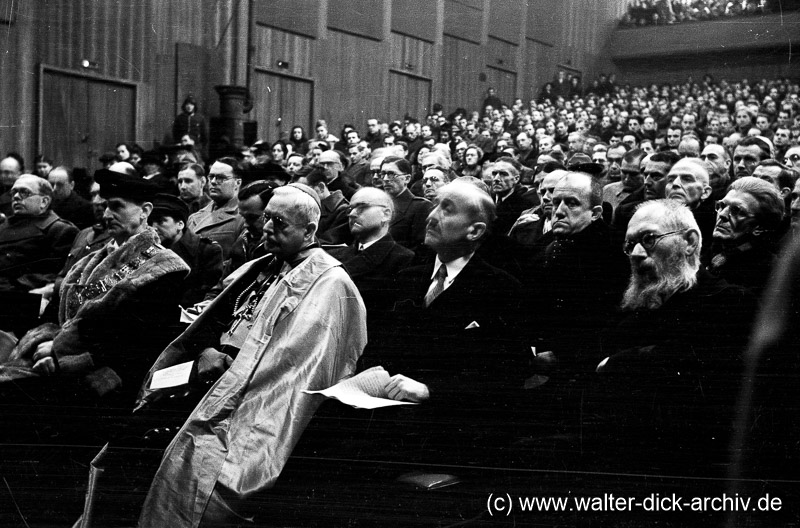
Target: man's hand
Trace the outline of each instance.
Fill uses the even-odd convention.
[[[389,382],[385,388],[388,394],[389,398],[396,400],[406,400],[414,402],[422,402],[430,398],[428,387],[424,384],[402,375],[397,374],[391,377]]]
[[[32,357],[34,364],[32,368],[34,372],[36,372],[41,375],[47,375],[54,374],[57,369],[56,359],[53,357],[52,352],[53,341],[46,341],[39,344],[36,350]]]

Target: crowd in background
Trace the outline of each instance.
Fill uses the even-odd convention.
[[[753,16],[792,10],[798,8],[798,3],[764,0],[633,0],[628,7],[628,10],[620,22],[620,27],[633,27],[655,25],[671,25],[685,22],[713,20],[732,17]]]

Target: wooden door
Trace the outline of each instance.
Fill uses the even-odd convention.
[[[487,76],[487,81],[489,86],[493,86],[496,90],[497,95],[501,101],[510,107],[514,99],[521,95],[517,93],[517,74],[489,66],[486,70]]]
[[[103,152],[112,151],[118,142],[135,142],[136,102],[136,85],[111,80],[99,79],[57,70],[41,69],[41,90],[40,113],[38,126],[39,152],[51,158],[56,165],[63,164],[72,167],[83,167],[93,170],[99,166],[98,159]]]
[[[406,114],[417,119],[422,123],[431,109],[431,81],[421,78],[394,71],[389,71],[388,108],[387,108],[389,119],[402,121]]]
[[[313,136],[311,119],[313,100],[313,82],[307,80],[256,70],[252,78],[251,92],[253,99],[253,109],[249,115],[249,119],[258,120],[258,138],[272,143],[281,138],[288,139],[291,129],[295,126],[302,126],[309,137]]]

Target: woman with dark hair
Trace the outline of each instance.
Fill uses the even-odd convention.
[[[289,144],[291,145],[293,152],[297,152],[303,155],[308,154],[308,138],[302,126],[294,126],[292,129],[289,140]]]
[[[464,163],[460,170],[460,176],[469,176],[482,179],[482,171],[481,162],[484,156],[484,153],[482,149],[475,145],[469,145],[464,154]]]
[[[172,128],[172,133],[173,143],[179,143],[182,137],[188,134],[194,138],[199,147],[205,146],[207,142],[207,124],[204,116],[198,112],[197,102],[194,96],[189,94],[186,98],[181,106],[181,113],[175,118]]]
[[[271,150],[272,160],[276,163],[280,164],[281,166],[285,167],[288,156],[290,152],[288,146],[282,140],[278,140],[272,145]]]

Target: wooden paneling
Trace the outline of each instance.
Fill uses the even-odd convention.
[[[480,81],[480,74],[485,70],[484,53],[480,45],[445,35],[443,45],[443,66],[442,83],[446,87],[442,102],[446,113],[458,107],[462,107],[470,109],[477,109],[483,99],[487,85],[486,81]]]
[[[328,27],[378,40],[382,40],[384,36],[383,32],[385,0],[328,0]]]
[[[489,31],[489,35],[517,45],[520,44],[520,35],[522,27],[522,22],[527,15],[527,8],[526,3],[518,0],[492,0],[490,6]]]
[[[436,41],[436,19],[437,15],[436,2],[430,0],[423,2],[416,0],[392,0],[392,31],[419,38],[431,42]]]
[[[528,39],[526,47],[525,60],[525,68],[528,76],[525,85],[521,91],[521,96],[526,102],[537,97],[540,89],[544,84],[552,79],[552,72],[555,70],[557,62],[555,58],[556,54],[553,47],[539,42]]]
[[[386,46],[382,43],[332,30],[328,30],[326,39],[319,40],[317,59],[319,67],[317,76],[320,93],[316,100],[320,102],[315,107],[315,117],[327,120],[331,133],[338,135],[340,126],[344,123],[353,123],[363,127],[363,123],[370,117],[383,117],[386,113],[386,87],[388,51]]]
[[[411,37],[395,33],[391,33],[389,41],[390,49],[390,67],[395,69],[408,71],[410,73],[428,78],[432,78],[434,74],[434,55],[433,44],[428,42]]]
[[[289,67],[285,69],[285,73],[291,74],[303,77],[309,77],[313,76],[312,63],[312,53],[313,39],[274,28],[258,25],[255,30],[253,63],[255,67],[259,67],[274,70],[278,68],[278,61],[289,62]]]
[[[260,0],[253,3],[255,22],[286,30],[292,32],[312,37],[316,37],[318,33],[319,19],[324,14],[321,10],[319,0]]]
[[[209,116],[209,109],[217,109],[219,102],[218,94],[212,87],[223,83],[217,66],[221,60],[220,55],[217,51],[192,44],[176,43],[175,65],[176,79],[175,83],[174,104],[176,114],[182,111],[182,104],[188,94],[193,94],[197,102],[197,111]],[[178,142],[179,138],[170,138],[170,142]],[[171,136],[171,128],[167,131]]]
[[[483,25],[483,12],[481,7],[482,3],[476,2],[472,5],[461,0],[445,0],[444,29],[445,35],[451,36],[479,44],[482,42]]]
[[[130,85],[44,69],[42,75],[40,133],[41,140],[40,151],[50,156],[58,163],[63,163],[69,166],[93,168],[97,166],[99,154],[112,149],[119,142],[134,141],[136,108],[136,89]]]
[[[313,95],[313,86],[312,82],[285,77],[258,70],[253,74],[251,91],[253,96],[254,107],[248,118],[258,121],[258,138],[273,142],[282,137],[287,138],[292,127],[298,125],[309,131],[311,126],[311,118]]]
[[[502,102],[506,104],[510,107],[517,95],[517,78],[516,74],[491,67],[488,67],[486,72],[489,85],[495,88],[498,96]]]
[[[690,75],[697,81],[708,73],[718,80],[723,79],[733,80],[745,78],[752,79],[787,77],[796,77],[800,61],[783,50],[760,49],[756,50],[686,56],[669,58],[663,57],[623,61],[619,62],[618,82],[646,85],[653,83],[683,83]]]
[[[391,71],[389,75],[388,98],[388,114],[390,119],[397,119],[401,120],[407,115],[422,122],[430,111],[431,91],[431,81],[418,78],[401,73]]]
[[[490,37],[488,40],[486,48],[486,59],[487,65],[496,68],[516,72],[517,68],[517,57],[519,50],[519,46]]]
[[[151,11],[147,2],[121,2],[114,0],[57,0],[41,3],[39,15],[46,23],[39,24],[37,37],[44,52],[43,62],[58,67],[71,69],[80,68],[80,60],[87,59],[98,64],[97,72],[107,76],[134,81],[146,81],[150,79],[147,61],[152,58],[154,38],[143,38],[146,29],[152,33]]]
[[[564,5],[557,0],[539,0],[529,3],[526,31],[527,37],[545,43],[553,44],[560,41],[560,33],[558,23],[561,10],[559,7]]]

